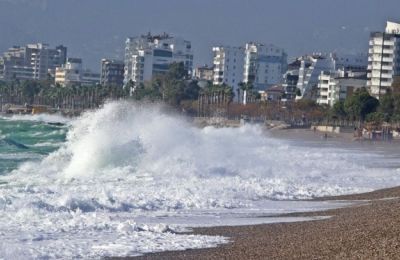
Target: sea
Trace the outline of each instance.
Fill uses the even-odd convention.
[[[195,235],[181,232],[201,226],[242,225],[292,221],[307,221],[312,219],[277,216],[285,213],[319,210],[347,206],[345,202],[317,202],[310,200],[316,197],[357,193],[400,185],[399,156],[380,150],[356,146],[347,147],[330,142],[307,142],[296,139],[288,140],[274,137],[259,125],[247,124],[237,128],[196,127],[185,117],[168,112],[160,105],[140,105],[116,100],[95,111],[89,111],[76,118],[68,118],[57,115],[17,115],[0,117],[0,259],[96,259],[115,256],[133,256],[154,252],[213,247],[230,242],[228,237]]]

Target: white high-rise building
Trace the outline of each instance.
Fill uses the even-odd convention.
[[[391,22],[387,22],[386,28],[385,32],[377,32],[371,33],[369,44],[368,73],[367,87],[372,95],[379,99],[383,95],[392,87],[392,84],[395,77],[400,75],[400,24]]]
[[[239,83],[243,82],[244,56],[244,49],[241,47],[217,46],[219,47],[213,47],[213,53],[214,57],[213,59],[214,71],[214,75],[213,84],[218,85],[226,84],[234,88],[234,94],[238,88]]]
[[[257,43],[247,43],[245,47],[244,77],[244,83],[252,83],[256,90],[264,90],[274,85],[282,83],[283,79],[283,75],[287,70],[287,55],[283,49],[270,44],[266,45]]]
[[[169,35],[165,33],[161,35],[152,35],[150,34],[137,37],[128,38],[126,41],[125,56],[124,82],[125,84],[131,81],[137,84],[152,79],[153,76],[160,73],[165,73],[168,69],[170,64],[177,62],[183,62],[184,66],[190,76],[193,68],[193,53],[190,41],[185,40],[182,38],[169,36]]]
[[[316,54],[312,55],[306,56],[300,58],[299,79],[298,77],[297,87],[300,91],[300,95],[296,96],[296,99],[303,99],[301,98],[311,99],[315,100],[318,94],[318,90],[319,78],[322,72],[327,72],[327,73],[335,71],[335,60],[331,54],[329,55]]]

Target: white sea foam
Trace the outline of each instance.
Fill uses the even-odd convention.
[[[210,211],[215,213],[241,209],[255,209],[259,212],[270,212],[268,208],[254,207],[258,202],[270,199],[308,199],[316,196],[335,195],[365,191],[400,184],[400,178],[396,169],[373,169],[365,166],[365,161],[378,158],[374,155],[331,148],[322,149],[294,146],[289,143],[266,136],[260,127],[250,125],[239,128],[196,128],[184,120],[164,113],[160,107],[135,106],[125,102],[114,102],[95,112],[86,113],[71,123],[66,142],[60,149],[38,163],[34,162],[26,163],[0,180],[5,183],[0,190],[0,255],[27,254],[36,257],[63,258],[135,255],[147,252],[213,246],[226,241],[219,237],[193,236],[173,234],[168,226],[160,226],[164,215],[174,216],[183,211],[187,215]],[[152,218],[151,224],[136,223],[134,218]]]
[[[31,115],[25,114],[27,115],[13,115],[9,117],[3,117],[1,118],[6,120],[21,121],[34,121],[50,123],[61,123],[65,124],[69,123],[72,119],[67,117],[65,117],[59,114],[39,114]]]

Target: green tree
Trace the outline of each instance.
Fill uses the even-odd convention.
[[[391,92],[387,92],[384,96],[383,95],[379,101],[379,104],[378,111],[384,115],[385,122],[386,121],[390,121],[391,116],[392,117],[394,110],[394,101],[393,96]]]
[[[335,103],[331,109],[331,115],[334,117],[339,118],[343,118],[347,117],[347,114],[345,108],[344,101],[339,101]]]
[[[368,114],[376,111],[379,105],[379,101],[375,98],[369,95],[368,91],[364,88],[358,90],[351,96],[346,98],[344,105],[345,110],[348,115],[354,119],[352,120],[357,120],[364,121],[366,116]]]
[[[366,117],[366,121],[368,122],[372,122],[376,124],[380,124],[386,121],[386,117],[384,113],[380,112],[375,112],[368,114]]]

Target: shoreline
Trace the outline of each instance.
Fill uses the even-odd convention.
[[[313,217],[318,216],[330,218],[300,222],[278,223],[241,226],[224,226],[201,228],[194,228],[192,234],[200,235],[225,236],[233,242],[213,248],[201,249],[190,249],[183,251],[171,251],[147,254],[135,257],[115,258],[111,259],[256,259],[357,259],[384,258],[391,259],[396,258],[400,253],[400,190],[400,186],[361,194],[319,198],[315,200],[364,201],[348,207],[312,212],[285,214],[281,216],[306,217]]]
[[[239,226],[222,226],[199,228],[194,228],[190,234],[229,237],[230,243],[220,245],[214,248],[200,249],[190,249],[183,251],[170,251],[146,254],[142,256],[117,258],[112,259],[247,259],[361,259],[379,258],[392,259],[400,256],[400,193],[400,185],[399,187],[387,188],[366,193],[316,198],[312,201],[332,201],[357,202],[350,206],[341,208],[310,212],[284,214],[277,217],[327,217],[320,219],[307,221]],[[398,140],[390,142],[352,141],[353,135],[349,133],[337,134],[332,134],[325,140],[321,140],[324,133],[320,132],[314,132],[309,129],[280,129],[278,130],[269,130],[268,134],[272,137],[285,140],[301,140],[305,142],[333,142],[341,147],[363,149],[373,149],[386,152],[400,152],[397,146]]]

